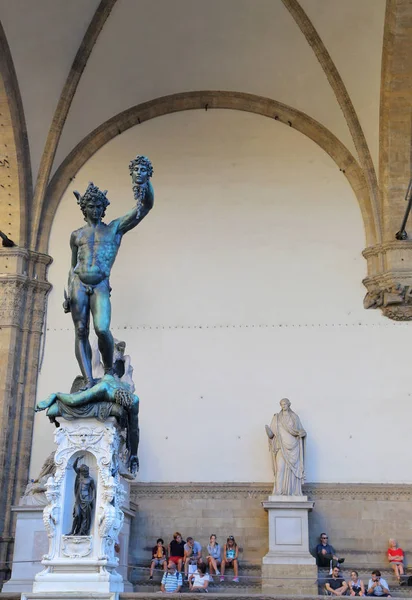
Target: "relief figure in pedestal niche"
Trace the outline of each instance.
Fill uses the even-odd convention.
[[[90,534],[92,519],[92,515],[96,493],[94,480],[89,473],[89,467],[84,464],[78,466],[78,462],[84,457],[79,455],[74,462],[73,467],[76,473],[75,486],[75,502],[73,510],[73,522],[71,531],[67,535],[73,536],[77,535],[82,536],[86,536]]]

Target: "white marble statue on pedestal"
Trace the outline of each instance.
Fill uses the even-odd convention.
[[[303,428],[299,418],[290,408],[291,404],[287,398],[280,400],[281,411],[273,416],[270,427],[266,424],[266,430],[269,440],[269,448],[271,452],[274,475],[274,486],[273,495],[278,496],[302,496],[302,485],[304,478],[304,466],[305,444],[306,431]]]
[[[306,435],[299,418],[290,408],[291,402],[285,398],[280,401],[281,411],[273,416],[270,426],[266,425],[266,430],[269,440],[269,448],[271,452],[274,476],[273,495],[269,496],[268,501],[262,503],[263,508],[268,512],[269,536],[269,551],[262,559],[262,591],[271,594],[279,593],[287,584],[288,592],[313,595],[317,593],[317,571],[315,560],[309,551],[308,512],[314,507],[314,502],[302,495],[302,486],[304,478],[305,439]]]

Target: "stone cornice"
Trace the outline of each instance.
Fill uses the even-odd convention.
[[[405,240],[401,241],[395,240],[390,240],[381,244],[367,247],[363,250],[362,254],[366,259],[372,256],[376,256],[382,253],[393,250],[412,250],[412,240]]]
[[[31,258],[38,262],[48,265],[53,261],[52,257],[47,254],[28,249],[24,247],[18,246],[14,246],[10,248],[0,246],[0,251],[3,256],[14,257],[18,257]]]
[[[214,498],[238,497],[247,498],[256,498],[267,497],[271,492],[273,488],[273,484],[267,483],[215,483],[211,482],[199,483],[189,483],[174,482],[170,483],[131,483],[131,500],[137,503],[139,498],[146,497],[157,497],[161,498],[165,497]]]
[[[265,501],[272,491],[273,484],[264,482],[248,483],[215,483],[211,482],[201,483],[189,483],[178,482],[174,483],[131,483],[131,500],[138,503],[139,498],[190,498],[195,499],[206,498],[254,498]],[[391,501],[412,501],[412,484],[380,484],[350,483],[346,484],[334,483],[306,483],[303,489],[304,494],[311,500],[317,501],[326,500],[330,501],[351,500],[357,500],[372,501],[376,500]]]

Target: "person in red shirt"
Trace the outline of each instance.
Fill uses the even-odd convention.
[[[389,541],[389,547],[387,553],[388,559],[401,586],[405,581],[400,578],[404,573],[404,567],[403,563],[404,559],[404,553],[402,549],[397,546],[396,540],[391,538]]]

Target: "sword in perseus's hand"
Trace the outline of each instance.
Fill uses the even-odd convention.
[[[404,240],[408,239],[408,235],[405,229],[406,225],[412,206],[412,179],[411,177],[405,197],[405,201],[408,202],[404,217],[401,226],[400,230],[396,234],[396,240]]]

